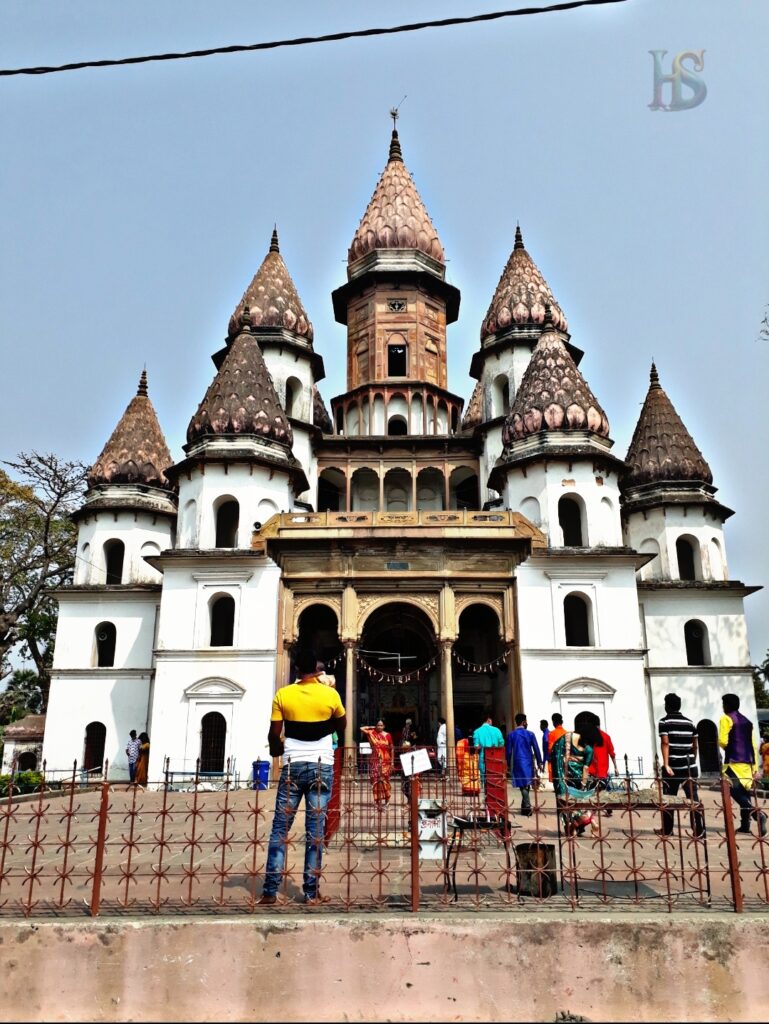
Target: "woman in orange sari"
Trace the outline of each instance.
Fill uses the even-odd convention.
[[[134,783],[138,786],[146,786],[147,782],[148,764],[149,760],[150,744],[149,736],[146,732],[142,732],[139,737],[140,747],[140,751],[135,773]]]
[[[391,735],[385,731],[384,721],[379,719],[374,727],[362,727],[361,731],[365,734],[372,748],[369,766],[369,771],[375,804],[381,810],[389,804],[391,793],[390,778],[393,766],[393,741]]]

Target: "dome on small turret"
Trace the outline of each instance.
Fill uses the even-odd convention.
[[[553,325],[564,332],[568,329],[567,319],[553,297],[552,291],[524,246],[520,227],[516,227],[514,248],[503,271],[480,331],[482,343],[488,336],[499,333],[512,325],[544,324],[546,307],[550,305]]]
[[[228,349],[218,372],[188,427],[187,438],[189,443],[207,436],[226,435],[254,435],[273,440],[290,447],[293,441],[291,426],[277,396],[274,385],[255,336],[252,332],[250,310],[246,306],[241,315],[242,326]]]
[[[628,469],[622,480],[622,490],[647,484],[668,483],[697,483],[712,484],[712,474],[710,468],[661,385],[655,364],[652,362],[648,392],[625,459]]]
[[[417,249],[443,265],[445,261],[443,247],[414,183],[413,179],[403,160],[397,131],[393,129],[388,161],[349,248],[348,265],[353,263],[370,252],[380,249]]]
[[[251,325],[255,328],[265,327],[284,328],[312,343],[313,329],[279,249],[278,234],[274,229],[269,251],[229,320],[229,338],[234,338],[240,330],[245,309],[249,308]]]
[[[167,489],[173,487],[164,473],[173,461],[149,396],[146,369],[141,375],[136,396],[132,399],[101,453],[86,476],[89,488],[104,484],[135,484]]]
[[[519,440],[542,431],[590,431],[602,437],[609,437],[608,419],[571,356],[561,334],[555,329],[550,306],[545,314],[543,331],[535,347],[503,429],[503,441],[506,449]]]

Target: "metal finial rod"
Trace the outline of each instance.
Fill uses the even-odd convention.
[[[393,130],[397,129],[396,128],[396,123],[399,116],[399,108],[407,97],[404,93],[404,95],[400,102],[395,107],[391,108],[390,112],[390,116],[393,121]]]

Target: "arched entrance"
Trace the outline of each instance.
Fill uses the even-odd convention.
[[[718,743],[718,730],[716,725],[712,720],[704,719],[697,723],[698,747],[701,774],[717,774],[720,770],[720,763]]]
[[[422,610],[408,602],[392,601],[374,610],[365,622],[358,650],[358,704],[354,727],[354,741],[360,741],[359,726],[373,724],[382,717],[397,746],[406,720],[410,718],[419,743],[434,742],[439,712],[439,669],[437,643],[432,622]]]
[[[484,604],[476,603],[464,608],[459,618],[457,639],[453,650],[454,705],[455,723],[464,737],[471,737],[474,730],[484,722],[484,712],[491,710],[496,725],[504,730],[512,728],[510,717],[511,695],[504,646],[500,634],[501,630],[498,616],[492,608]]]
[[[324,604],[313,604],[302,611],[298,621],[298,633],[297,648],[310,648],[316,653],[318,660],[322,662],[327,672],[335,675],[339,691],[344,697],[344,664],[338,632],[338,623],[337,616],[333,609]]]
[[[106,739],[106,727],[102,722],[94,721],[86,725],[83,761],[83,770],[89,771],[103,767]]]

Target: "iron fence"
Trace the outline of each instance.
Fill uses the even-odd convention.
[[[560,801],[547,781],[531,788],[529,809],[506,775],[502,756],[487,751],[485,765],[471,759],[442,770],[433,759],[430,770],[409,780],[396,765],[372,772],[354,749],[337,752],[332,793],[322,816],[322,865],[310,872],[310,889],[317,885],[325,903],[311,905],[334,911],[570,910],[702,910],[763,911],[769,909],[769,838],[760,835],[766,797],[754,790],[750,834],[738,828],[739,817],[725,780],[689,799],[686,787],[669,797],[659,777],[620,776],[608,790]],[[172,774],[145,788],[107,780],[85,789],[76,764],[66,778],[43,771],[43,781],[34,793],[18,794],[11,785],[0,801],[0,915],[51,916],[135,913],[294,912],[309,883],[304,871],[306,817],[303,806],[282,846],[285,854],[276,903],[266,909],[261,902],[278,783],[276,769],[268,781],[257,770],[253,781],[236,783],[235,774],[225,769],[215,787],[197,771],[180,787]]]

